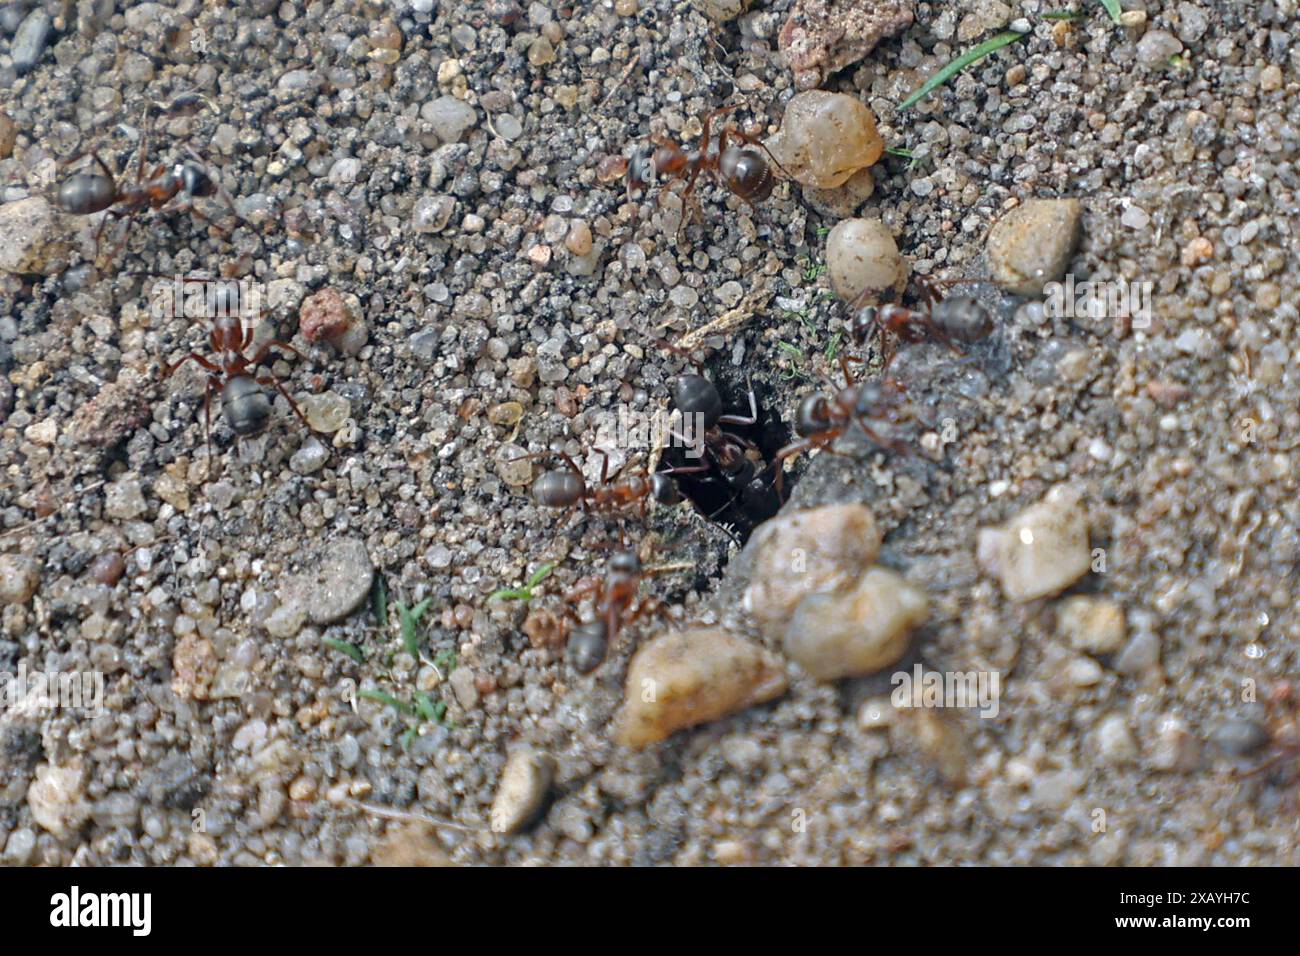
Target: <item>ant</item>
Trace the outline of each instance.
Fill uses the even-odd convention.
[[[629,199],[633,192],[645,188],[653,175],[658,173],[670,180],[685,180],[686,186],[682,194],[684,210],[691,202],[700,173],[711,172],[724,188],[752,206],[769,197],[776,183],[768,160],[788,176],[784,169],[758,137],[747,134],[731,123],[720,131],[716,152],[710,152],[711,131],[714,120],[737,110],[738,104],[715,110],[704,117],[703,130],[698,149],[689,152],[667,136],[651,136],[652,151],[638,151],[629,162],[627,168],[627,192]],[[678,229],[679,237],[686,220],[685,212]],[[733,138],[740,141],[740,146],[728,141]]]
[[[609,645],[627,625],[659,606],[657,601],[642,601],[629,614],[629,609],[636,597],[644,572],[640,558],[632,550],[622,550],[611,556],[605,577],[589,579],[565,595],[565,602],[575,604],[588,595],[593,595],[594,615],[591,620],[574,624],[570,632],[567,649],[568,660],[578,674],[588,674],[597,668],[605,658]]]
[[[1300,756],[1300,726],[1294,685],[1288,681],[1282,681],[1273,687],[1264,702],[1271,719],[1268,731],[1268,740],[1276,749],[1275,753],[1253,768],[1238,773],[1241,777],[1252,776],[1262,773],[1288,758]]]
[[[751,384],[746,384],[750,415],[724,414],[722,399],[714,383],[700,373],[684,373],[674,378],[670,386],[673,405],[685,421],[690,421],[695,426],[689,429],[689,435],[671,432],[672,437],[684,443],[694,458],[708,456],[716,466],[724,483],[735,492],[744,494],[747,498],[766,493],[761,484],[759,466],[763,461],[761,452],[754,443],[731,431],[724,429],[723,425],[752,426],[759,421],[756,395]],[[684,355],[691,362],[698,364],[692,356],[661,338],[655,342],[661,348]]]
[[[964,295],[941,297],[931,283],[917,279],[927,301],[922,308],[911,308],[890,302],[880,306],[863,304],[871,292],[865,291],[855,299],[850,307],[854,314],[849,324],[849,336],[855,344],[862,345],[872,330],[878,329],[883,338],[886,332],[905,342],[914,343],[929,340],[939,341],[955,351],[961,351],[956,342],[971,343],[984,339],[993,331],[993,321],[989,309],[974,297]],[[885,364],[889,364],[893,350],[887,352]]]
[[[580,506],[585,512],[610,514],[625,511],[629,506],[638,505],[643,518],[651,498],[661,505],[674,505],[681,502],[681,495],[670,475],[707,471],[706,466],[667,469],[648,476],[636,473],[621,477],[624,465],[611,476],[608,471],[609,457],[603,450],[595,449],[602,457],[601,477],[597,484],[588,486],[581,470],[570,456],[562,452],[547,452],[521,457],[545,457],[551,454],[563,460],[565,466],[545,471],[534,480],[530,490],[534,502],[543,507],[572,509]]]
[[[774,464],[778,489],[782,486],[783,463],[785,459],[806,451],[819,448],[835,453],[833,445],[855,422],[863,434],[876,445],[898,454],[912,454],[911,448],[902,440],[881,432],[869,422],[883,421],[891,425],[916,418],[916,414],[901,401],[905,387],[894,378],[864,382],[855,382],[847,356],[840,354],[840,361],[846,384],[841,388],[834,388],[830,395],[822,394],[809,395],[799,403],[793,428],[800,439],[776,452]]]
[[[193,204],[195,197],[209,197],[221,193],[233,210],[233,204],[207,172],[203,159],[188,145],[183,146],[191,160],[173,164],[159,164],[146,174],[148,134],[147,121],[142,120],[140,149],[135,183],[121,184],[95,149],[74,158],[73,163],[89,154],[100,169],[96,172],[76,172],[66,178],[57,189],[54,203],[67,214],[89,215],[108,210],[95,233],[96,259],[101,235],[110,218],[125,218],[128,222],[146,209],[162,210],[176,197],[183,196],[187,202],[170,211],[188,212],[198,218],[208,220]]]
[[[220,308],[209,337],[210,346],[215,355],[211,360],[191,351],[175,364],[164,367],[161,377],[166,380],[188,361],[194,361],[208,372],[205,393],[205,435],[210,469],[212,458],[211,425],[211,398],[218,391],[222,417],[237,436],[252,436],[264,428],[270,416],[271,402],[262,386],[273,386],[284,398],[309,432],[311,427],[298,405],[278,378],[271,373],[258,377],[255,373],[274,347],[301,358],[301,353],[288,343],[275,339],[265,342],[250,359],[244,354],[253,341],[253,325],[246,326],[239,315]]]

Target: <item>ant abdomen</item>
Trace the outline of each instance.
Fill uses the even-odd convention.
[[[560,508],[572,506],[582,498],[586,491],[585,483],[581,475],[575,471],[562,469],[544,472],[536,478],[531,487],[532,499],[539,505],[545,507]]]
[[[721,398],[715,385],[702,375],[687,373],[679,376],[673,380],[671,387],[673,405],[684,415],[701,415],[704,428],[708,429],[717,425],[723,411]]]
[[[227,423],[238,436],[249,436],[255,434],[264,427],[271,414],[271,402],[262,387],[251,377],[241,375],[230,378],[222,388],[221,393],[222,413]]]
[[[776,184],[768,163],[762,155],[755,150],[730,147],[719,157],[719,174],[726,188],[751,204],[767,199]]]
[[[91,173],[76,173],[69,177],[60,185],[55,198],[56,204],[65,212],[77,215],[88,215],[102,211],[110,207],[117,199],[117,191],[115,183],[107,177]]]
[[[830,422],[829,406],[824,396],[815,394],[804,397],[797,408],[794,426],[795,433],[801,437],[805,437],[824,431]]]
[[[608,644],[606,623],[602,620],[596,620],[575,626],[570,635],[567,647],[567,655],[570,664],[577,673],[586,674],[595,670],[605,659]]]
[[[993,321],[989,309],[982,303],[970,296],[950,296],[937,303],[931,310],[931,321],[944,333],[954,339],[969,343],[979,341],[989,336],[993,330]]]

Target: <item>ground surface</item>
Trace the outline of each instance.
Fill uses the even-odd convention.
[[[859,718],[883,689],[871,679],[822,687],[792,671],[789,694],[633,755],[608,740],[629,656],[654,625],[634,627],[593,677],[581,678],[523,634],[524,603],[486,599],[555,562],[532,606],[558,610],[557,594],[606,562],[600,522],[568,531],[508,482],[512,455],[559,444],[580,458],[611,407],[659,408],[681,360],[654,347],[742,305],[752,316],[707,354],[730,407],[751,372],[764,408],[785,421],[816,382],[846,314],[819,268],[833,223],[789,183],[751,212],[713,186],[703,192],[703,220],[677,242],[674,206],[634,205],[596,167],[657,132],[692,139],[698,115],[729,101],[774,124],[794,88],[775,46],[790,0],[761,1],[741,21],[713,24],[687,2],[533,3],[503,27],[504,2],[248,4],[240,11],[184,0],[93,20],[94,2],[74,5],[31,72],[18,76],[0,43],[0,104],[18,139],[0,168],[6,202],[39,190],[43,170],[94,146],[118,169],[131,162],[144,107],[198,89],[213,106],[158,123],[150,158],[175,161],[182,136],[207,154],[247,223],[227,235],[190,216],[140,216],[113,271],[0,278],[0,524],[8,577],[39,568],[34,596],[3,608],[0,669],[104,673],[107,714],[0,712],[0,845],[5,863],[730,863],[1298,863],[1294,765],[1240,780],[1207,739],[1263,715],[1239,698],[1243,679],[1266,687],[1296,671],[1297,453],[1297,155],[1300,96],[1294,3],[1145,2],[1146,26],[1120,28],[1090,1],[1072,24],[1041,19],[1054,4],[916,3],[916,24],[823,85],[862,96],[905,158],[886,156],[860,214],[883,218],[918,274],[980,277],[987,229],[1014,199],[1078,196],[1085,210],[1075,275],[1154,283],[1153,327],[1054,317],[1001,296],[997,339],[967,367],[921,352],[910,394],[960,423],[942,470],[882,457],[816,457],[796,486],[795,505],[868,500],[887,534],[882,559],[928,590],[934,608],[912,655],[942,668],[997,667],[1006,683],[997,719],[949,715],[971,751],[968,783],[950,787],[906,737]],[[341,395],[350,421],[316,446],[282,402],[265,437],[240,443],[217,427],[215,474],[207,480],[201,375],[191,370],[156,385],[159,366],[203,345],[202,324],[152,314],[142,272],[184,274],[227,265],[287,299],[273,318],[306,358],[275,365],[295,395]],[[1106,567],[1074,588],[1118,600],[1136,646],[1095,673],[1058,635],[1050,601],[1013,605],[974,561],[975,536],[1068,478],[1079,483]],[[753,639],[736,606],[746,571],[727,535],[686,508],[653,516],[657,564],[689,564],[650,585],[685,621],[725,619]],[[486,830],[508,744],[523,740],[558,758],[555,797],[537,827],[510,838]],[[353,297],[368,338],[351,356],[297,334],[297,301],[326,287]],[[1034,30],[901,116],[896,105],[938,67],[1018,16]],[[387,581],[389,628],[366,607],[328,624],[330,598],[369,574],[369,562]],[[365,542],[358,567],[342,554],[327,593],[290,594],[332,544]],[[392,606],[425,601],[418,662],[405,652]],[[422,717],[355,694],[358,687],[432,705]],[[564,244],[574,218],[590,226],[594,251],[580,260]],[[361,809],[362,803],[453,822],[435,829]],[[77,263],[91,250],[86,220],[67,220]],[[127,555],[115,586],[95,582],[108,552]],[[1155,28],[1180,37],[1181,52],[1138,40]]]

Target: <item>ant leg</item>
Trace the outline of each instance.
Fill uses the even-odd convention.
[[[307,420],[296,402],[284,387],[282,382],[273,375],[268,375],[256,379],[258,384],[274,386],[287,401],[294,412],[308,430],[309,432],[314,431]]]
[[[141,134],[140,151],[137,168],[137,182],[143,182],[144,180],[148,138],[149,134],[147,106],[142,112],[140,123]]]
[[[705,116],[699,150],[701,156],[706,156],[711,136],[711,127],[714,120],[735,111],[739,107],[739,103],[716,109]]]
[[[289,344],[279,340],[270,340],[262,345],[254,355],[248,362],[248,367],[255,367],[261,364],[265,359],[271,348],[275,347],[285,350],[300,359],[304,358],[303,354]]]
[[[746,418],[738,415],[724,415],[719,417],[718,422],[722,424],[731,424],[748,426],[756,424],[758,420],[758,413],[756,397],[752,387],[752,379],[747,375],[747,391],[750,408],[750,417]]]
[[[581,582],[563,596],[563,600],[567,603],[576,603],[599,589],[602,584],[601,579],[590,577]]]
[[[239,213],[233,198],[217,179],[210,177],[218,192],[219,196],[230,210],[236,220],[245,225],[251,225]],[[199,152],[187,143],[182,146],[190,156],[207,170],[212,168],[212,164]]]
[[[98,269],[100,258],[100,247],[101,237],[110,219],[121,219],[125,221],[121,231],[121,239],[117,243],[108,260],[109,265],[121,254],[129,240],[131,223],[140,211],[139,206],[132,206],[124,212],[114,209],[108,210],[97,228],[95,235],[95,264]]]
[[[214,458],[211,437],[211,398],[216,385],[216,380],[214,376],[209,376],[205,392],[205,440],[207,451],[207,477],[210,482],[212,476]]]
[[[681,195],[683,203],[682,215],[677,233],[679,243],[686,224],[688,213],[693,207],[703,223],[703,213],[693,195],[700,169],[698,165],[692,167],[686,186]]]
[[[171,366],[165,366],[160,377],[164,379],[169,377],[183,365],[189,361],[194,361],[210,373],[221,374],[221,369],[211,361],[196,353],[191,352],[179,361]]]
[[[841,353],[839,357],[841,369],[845,377],[847,385],[851,386],[855,383],[855,379],[845,353]]]

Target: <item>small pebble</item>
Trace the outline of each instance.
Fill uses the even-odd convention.
[[[344,297],[333,288],[326,288],[306,298],[302,303],[299,313],[299,329],[306,341],[314,343],[324,340],[334,343],[338,342],[347,331],[352,320],[352,316]]]
[[[522,745],[513,749],[508,756],[490,812],[490,826],[493,833],[508,834],[518,832],[534,820],[542,809],[555,777],[556,763],[553,757],[530,746]]]
[[[1002,288],[1020,295],[1038,296],[1047,283],[1060,280],[1067,270],[1080,238],[1083,205],[1076,199],[1031,199],[1014,208],[1000,219],[990,231],[986,246],[992,277]]]
[[[788,684],[781,660],[759,647],[716,627],[663,633],[642,645],[629,664],[623,707],[618,719],[616,738],[621,745],[636,750],[667,738],[678,730],[717,719],[784,694]]]
[[[825,189],[839,187],[859,170],[875,164],[883,153],[884,143],[877,130],[875,117],[870,108],[852,95],[810,90],[795,95],[787,104],[780,130],[766,141],[766,145],[785,172],[802,185]]]
[[[35,558],[26,555],[4,554],[0,556],[0,605],[18,605],[25,604],[37,590],[41,577],[41,565]]]
[[[425,103],[421,110],[421,116],[432,125],[434,132],[444,144],[458,143],[465,132],[474,127],[477,122],[477,114],[473,107],[453,96],[447,95]]]
[[[329,457],[329,449],[325,446],[314,436],[309,435],[290,459],[290,468],[296,473],[302,475],[313,474],[325,465]]]
[[[901,255],[896,242],[888,227],[879,219],[846,219],[837,224],[827,237],[826,262],[832,286],[842,300],[852,303],[864,294],[878,297],[886,293],[900,292],[905,288],[910,268]]]
[[[309,396],[299,404],[311,430],[324,434],[331,434],[341,429],[351,416],[351,405],[349,401],[333,391],[328,391],[315,395]]]
[[[49,14],[39,6],[23,20],[13,38],[9,52],[15,69],[19,75],[25,74],[40,61],[53,30],[53,22]]]
[[[44,197],[34,196],[0,205],[0,235],[4,235],[4,242],[0,243],[0,271],[18,275],[51,274],[62,270],[66,264],[67,243],[55,209]]]
[[[311,621],[319,625],[332,624],[345,618],[361,607],[368,597],[374,577],[374,570],[364,542],[355,538],[343,538],[327,544],[317,564],[302,576],[302,592],[308,598],[304,603]]]
[[[585,256],[591,252],[593,242],[591,230],[585,220],[575,219],[571,224],[565,240],[565,246],[575,256]]]
[[[1123,608],[1115,601],[1105,598],[1082,595],[1075,595],[1062,600],[1057,610],[1057,625],[1063,637],[1073,649],[1089,654],[1111,654],[1119,651],[1127,638],[1127,630]]]
[[[852,590],[833,594],[812,594],[801,601],[789,623],[784,640],[784,652],[817,680],[828,681],[874,673],[898,661],[906,650],[909,636],[928,616],[928,603],[925,593],[892,570],[876,567],[868,571]]]
[[[881,534],[869,509],[859,503],[783,512],[762,525],[747,544],[746,553],[751,559],[749,584],[742,597],[742,607],[772,641],[783,639],[787,622],[801,601],[810,594],[832,592],[852,584],[874,561],[881,545]]]
[[[1029,507],[1001,527],[980,529],[977,547],[977,559],[986,572],[998,578],[1008,598],[1019,603],[1059,593],[1089,572],[1091,564],[1087,519],[1080,494],[1069,486],[1056,486],[1039,502]]]

